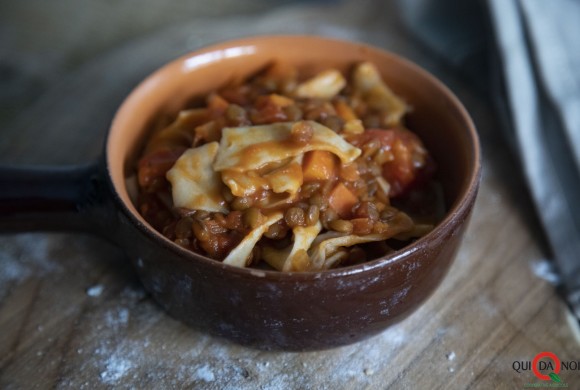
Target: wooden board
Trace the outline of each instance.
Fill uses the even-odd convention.
[[[521,388],[527,383],[539,382],[530,371],[515,372],[514,361],[530,361],[541,351],[553,351],[562,361],[579,360],[578,330],[555,291],[545,248],[514,159],[503,141],[493,114],[484,101],[411,41],[392,18],[388,29],[369,13],[357,14],[350,3],[330,15],[327,8],[296,7],[253,19],[249,17],[195,23],[174,27],[129,43],[85,65],[55,86],[11,123],[3,123],[0,139],[1,162],[52,163],[74,163],[99,156],[105,132],[116,106],[139,79],[161,63],[205,43],[239,35],[279,31],[278,26],[287,26],[285,32],[309,32],[362,40],[398,51],[436,74],[455,91],[474,116],[484,147],[484,173],[479,198],[464,242],[451,271],[435,294],[407,320],[364,342],[327,351],[302,353],[265,352],[246,348],[195,331],[167,316],[143,290],[120,250],[97,238],[73,233],[31,233],[0,236],[0,388],[156,388],[249,389],[420,388]],[[580,371],[562,371],[559,376],[572,388],[580,388]],[[326,24],[314,22],[322,18]]]

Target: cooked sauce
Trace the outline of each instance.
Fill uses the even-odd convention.
[[[356,64],[348,76],[330,68],[305,81],[296,70],[280,64],[274,65],[259,75],[238,84],[229,85],[208,95],[203,106],[183,110],[173,122],[151,136],[137,166],[140,193],[138,201],[139,210],[147,221],[170,240],[187,249],[232,265],[269,267],[283,271],[312,271],[360,263],[389,252],[430,231],[441,217],[443,200],[434,178],[435,164],[419,137],[405,126],[404,119],[409,108],[405,102],[391,91],[371,63]]]

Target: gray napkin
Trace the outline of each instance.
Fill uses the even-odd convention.
[[[410,28],[427,44],[459,69],[496,102],[500,113],[505,119],[507,140],[511,143],[521,162],[524,176],[551,249],[556,268],[560,273],[564,295],[576,316],[580,319],[580,0],[489,0],[481,2],[469,2],[458,0],[446,0],[435,2],[423,0],[412,0],[401,4]]]

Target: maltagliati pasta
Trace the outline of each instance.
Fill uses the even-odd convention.
[[[231,83],[207,96],[199,106],[181,111],[178,116],[151,136],[138,163],[139,210],[147,221],[170,240],[187,249],[235,266],[269,267],[282,271],[314,271],[355,264],[381,256],[430,231],[442,214],[442,197],[434,180],[435,164],[418,136],[403,124],[410,107],[386,85],[372,63],[355,64],[347,76],[334,69],[326,70],[306,79],[294,68],[276,63],[247,80]]]

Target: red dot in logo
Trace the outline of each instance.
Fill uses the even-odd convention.
[[[551,378],[547,375],[542,374],[539,370],[538,366],[540,359],[545,358],[549,358],[553,360],[555,364],[554,373],[558,374],[561,369],[561,363],[558,357],[554,353],[550,352],[542,352],[537,354],[533,360],[532,365],[532,369],[534,373],[539,379],[544,380],[551,380]]]

